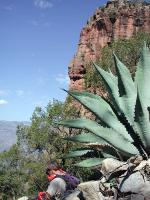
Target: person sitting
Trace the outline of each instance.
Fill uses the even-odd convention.
[[[63,197],[65,192],[67,188],[67,185],[65,181],[61,176],[66,174],[66,172],[60,168],[58,164],[55,162],[51,162],[48,166],[46,170],[46,174],[48,175],[48,179],[50,182],[49,187],[48,185],[47,191],[46,191],[49,197],[56,197],[56,196],[61,198],[62,197]]]
[[[44,197],[45,195],[45,199],[51,200],[52,199],[64,199],[64,197],[73,191],[77,186],[80,182],[78,178],[74,176],[71,175],[65,171],[55,162],[51,162],[48,166],[46,170],[46,174],[48,175],[48,179],[50,182],[50,183],[48,187],[46,192],[45,193],[41,193]],[[41,200],[42,198],[41,199],[39,198],[38,200]]]

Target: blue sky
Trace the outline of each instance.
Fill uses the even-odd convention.
[[[20,121],[25,120],[29,121],[32,115],[35,106],[40,106],[44,108],[48,103],[54,99],[65,101],[66,94],[59,88],[68,88],[69,79],[68,78],[68,65],[76,52],[77,46],[79,39],[80,31],[86,23],[88,19],[94,12],[96,8],[104,4],[107,1],[93,0],[0,0],[0,82],[0,120],[16,120]]]

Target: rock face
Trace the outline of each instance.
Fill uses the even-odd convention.
[[[135,35],[138,32],[143,32],[150,33],[150,5],[144,5],[140,4],[134,5],[126,2],[126,3],[122,0],[107,1],[107,5],[102,8],[98,8],[92,17],[88,21],[86,26],[82,29],[78,46],[77,52],[70,64],[69,67],[70,87],[68,88],[75,90],[84,90],[84,75],[86,72],[86,65],[89,61],[99,59],[101,55],[100,51],[104,46],[108,45],[113,41],[119,39],[128,39]]]

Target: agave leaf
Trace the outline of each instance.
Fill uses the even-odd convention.
[[[135,93],[136,91],[136,89],[130,73],[130,72],[126,66],[119,60],[115,54],[114,53],[114,58],[116,70],[118,78],[118,82],[119,94],[121,97],[125,95],[128,96],[132,96],[134,91]]]
[[[93,65],[101,77],[109,94],[110,97],[114,105],[119,112],[120,108],[119,97],[118,80],[117,77],[112,74],[111,72],[109,73],[105,71],[97,65],[94,62]]]
[[[103,158],[112,158],[117,159],[119,158],[115,155],[114,157],[112,154],[109,154],[104,152],[101,154],[105,157]]]
[[[102,149],[102,153],[104,157],[111,157],[108,155],[112,155],[110,156],[116,159],[120,158],[118,159],[123,160],[122,157],[122,156],[121,152],[118,152],[117,149],[116,150],[113,146],[107,145],[105,145]]]
[[[83,167],[88,167],[86,168],[91,167],[97,167],[101,165],[103,160],[106,158],[91,158],[84,160],[74,165],[76,166]]]
[[[96,115],[101,121],[107,125],[107,127],[111,128],[118,132],[122,134],[131,142],[133,142],[132,138],[131,137],[127,132],[125,128],[119,121],[111,108],[108,103],[99,96],[93,94],[88,92],[76,92],[78,91],[70,92],[68,90],[68,94],[69,94],[77,100],[83,105]]]
[[[137,102],[136,100],[135,113],[135,122],[134,126],[138,133],[145,148],[147,152],[150,152],[150,129],[149,114],[148,110],[145,108],[143,104],[141,99],[141,95],[138,93],[140,92],[138,89]]]
[[[98,136],[94,134],[89,132],[90,133],[83,133],[69,137],[68,137],[64,139],[72,141],[74,142],[87,143],[93,143],[103,145],[108,145],[108,143],[104,140]]]
[[[67,120],[59,123],[59,124],[67,127],[81,129],[85,129],[95,134],[107,142],[111,145],[115,147],[117,149],[123,152],[124,154],[129,155],[133,155],[138,154],[138,150],[135,147],[135,146],[130,143],[130,141],[121,134],[120,134],[112,129],[108,128],[104,128],[94,121],[86,119],[80,118],[79,119]]]
[[[102,150],[105,146],[112,146],[107,143],[108,144],[99,144],[95,142],[96,143],[84,143],[83,145],[87,147],[91,147],[98,150]]]
[[[95,155],[95,152],[98,156],[99,154],[99,157],[106,158],[113,158],[118,159],[118,154],[117,156],[116,152],[112,151],[112,148],[110,148],[108,150],[108,148],[97,150],[94,148],[95,149],[91,148],[86,149],[84,148],[80,148],[82,149],[73,150],[71,151],[67,154],[62,157],[66,158],[70,158],[83,156],[90,157],[92,156],[90,155]],[[94,147],[94,145],[91,146]],[[111,149],[111,151],[109,150]]]
[[[149,88],[150,84],[150,52],[148,48],[147,46],[146,48],[146,44],[143,48],[143,49],[141,53],[140,59],[137,66],[137,69],[135,78],[135,82],[137,86],[140,93],[142,102],[143,102],[143,106],[147,108],[148,107],[150,106],[150,92]]]
[[[136,88],[131,76],[130,72],[126,66],[119,60],[115,54],[114,53],[114,58],[116,70],[118,78],[118,85],[120,98],[120,102],[119,100],[121,110],[125,115],[131,124],[133,124],[134,120],[134,108],[136,100]]]
[[[111,99],[115,108],[118,112],[119,113],[124,113],[129,122],[129,123],[133,124],[134,114],[134,105],[133,107],[128,103],[132,102],[132,106],[134,104],[136,97],[136,95],[134,98],[130,98],[130,96],[125,95],[121,97],[119,96],[118,79],[118,78],[114,76],[111,72],[109,73],[105,71],[95,64],[93,64],[96,69],[101,77],[105,85],[107,90],[109,93]],[[119,62],[118,66],[116,61],[116,66],[120,68]],[[132,81],[132,85],[133,85],[133,81],[131,80],[128,82]],[[117,61],[120,62],[118,59]],[[125,66],[122,67],[125,68]],[[130,109],[131,107],[131,111]],[[121,88],[120,89],[121,91]]]
[[[92,149],[80,149],[82,150],[78,150],[70,151],[67,155],[63,156],[66,158],[70,158],[83,156],[90,152],[94,152],[94,150]]]
[[[111,146],[109,145],[105,145],[94,143],[90,143],[86,144],[83,144],[86,146],[91,148],[92,146],[92,148],[100,151],[105,158],[111,157],[112,158],[116,158],[114,159],[118,158],[116,159],[120,158],[122,160],[121,156],[117,150]]]
[[[144,147],[142,143],[141,139],[137,131],[137,129],[135,125],[131,125],[129,121],[127,119],[124,113],[122,113],[118,114],[118,113],[113,107],[110,102],[108,102],[111,107],[116,115],[119,121],[123,124],[126,129],[128,133],[132,138],[134,142],[133,143],[138,150],[139,152],[143,154],[144,153],[143,151],[143,147]]]

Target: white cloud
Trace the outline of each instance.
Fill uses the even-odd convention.
[[[17,90],[16,89],[15,93],[17,96],[18,97],[31,97],[32,93],[30,90],[26,91],[25,91],[21,89]]]
[[[9,90],[5,90],[1,89],[0,92],[0,96],[7,96],[11,94],[11,91]]]
[[[58,83],[67,85],[68,83],[69,85],[69,77],[67,75],[59,74],[58,75],[55,79]]]
[[[50,2],[48,1],[50,0],[34,0],[34,5],[37,7],[42,8],[40,9],[52,8],[53,6],[54,5]]]
[[[44,22],[43,25],[45,27],[50,27],[51,25],[51,23],[49,22]]]
[[[36,55],[33,51],[31,54],[32,57],[35,57]]]
[[[49,97],[43,96],[44,97],[40,97],[42,98],[33,103],[34,107],[38,106],[41,107],[45,107],[48,103],[50,101]]]
[[[8,11],[12,11],[13,10],[13,6],[11,5],[9,5],[4,7],[3,6],[4,10]]]
[[[50,79],[46,73],[40,68],[38,68],[36,80],[36,84],[39,86],[45,86],[50,80]]]
[[[36,20],[31,20],[30,23],[34,26],[39,26],[39,22]]]
[[[34,107],[45,107],[47,103],[48,102],[42,101],[44,100],[40,100],[38,101],[37,101],[33,103]]]
[[[0,96],[8,95],[6,94],[8,93],[4,90],[0,90]]]
[[[47,21],[42,20],[44,19],[39,19],[37,20],[30,20],[29,23],[34,26],[36,27],[41,26],[46,27],[46,28],[51,26],[51,23]]]
[[[18,97],[20,97],[24,95],[24,91],[22,90],[17,90],[16,93]]]
[[[40,86],[44,86],[46,84],[47,80],[46,78],[42,77],[38,77],[37,80],[37,85]]]
[[[3,99],[2,99],[0,99],[0,105],[4,105],[9,103],[5,100]]]

